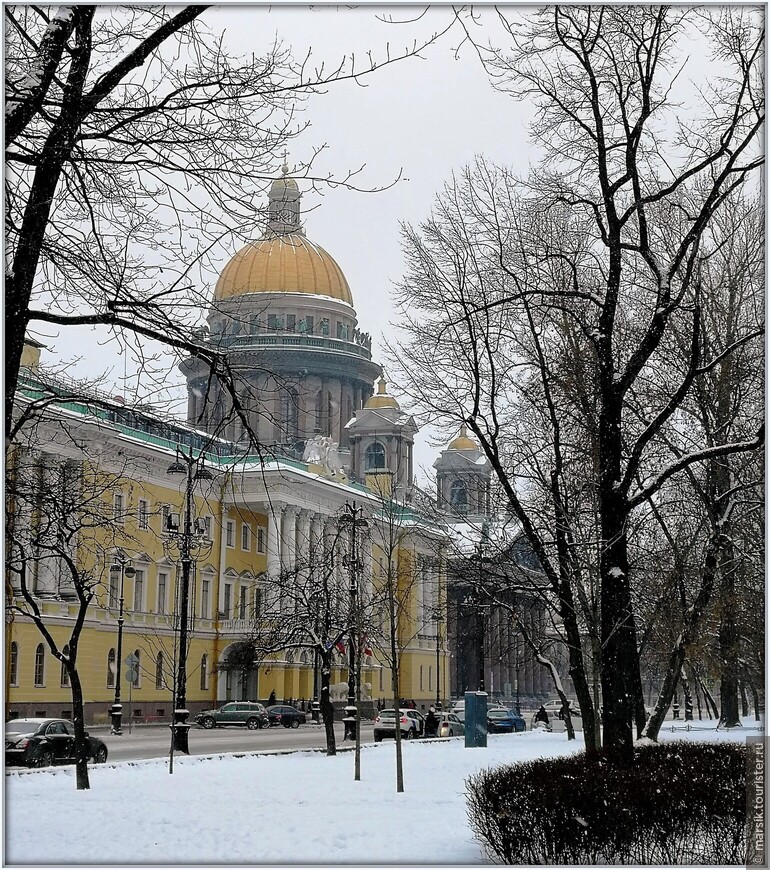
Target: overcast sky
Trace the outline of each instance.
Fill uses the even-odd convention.
[[[427,217],[434,196],[452,174],[480,153],[525,171],[530,159],[527,108],[492,89],[470,45],[456,51],[463,35],[455,28],[419,56],[390,65],[365,78],[366,87],[351,81],[331,84],[323,94],[311,95],[304,104],[303,119],[310,127],[290,146],[289,165],[304,164],[321,145],[326,148],[313,165],[314,174],[341,177],[365,164],[357,180],[362,189],[383,187],[401,175],[403,179],[385,192],[367,193],[337,187],[306,194],[303,201],[306,234],[335,257],[350,283],[361,329],[372,334],[374,358],[382,362],[382,338],[393,334],[390,324],[395,316],[391,300],[393,282],[398,281],[403,271],[399,237],[399,221],[419,222]],[[311,51],[312,64],[334,67],[353,52],[364,69],[368,50],[379,65],[385,57],[388,43],[393,56],[450,24],[451,7],[434,7],[422,16],[422,7],[326,7],[230,5],[208,10],[201,19],[216,32],[223,32],[225,48],[234,54],[262,53],[277,38],[289,46],[298,60]],[[92,377],[108,368],[117,392],[133,393],[120,384],[124,366],[111,341],[98,345],[99,334],[64,331],[58,337],[41,335],[60,360],[81,357],[71,374]],[[429,431],[417,436],[416,465],[429,467],[437,455]],[[212,291],[219,273],[208,276]],[[381,20],[388,17],[404,22],[396,25]],[[185,381],[177,372],[180,388]]]
[[[314,165],[314,174],[339,177],[366,164],[358,179],[361,187],[381,187],[402,174],[404,179],[382,193],[362,193],[338,187],[304,195],[305,233],[337,259],[350,284],[361,330],[372,333],[374,358],[382,362],[382,338],[393,335],[392,289],[404,270],[399,237],[399,222],[419,223],[428,216],[434,196],[451,176],[479,154],[524,174],[538,156],[528,136],[532,107],[494,91],[471,45],[459,47],[463,34],[457,26],[415,58],[408,58],[365,77],[366,88],[352,81],[331,84],[325,93],[308,97],[303,113],[310,126],[291,146],[289,165],[308,162],[315,149],[326,146]],[[368,50],[378,64],[385,58],[388,43],[392,56],[448,26],[452,15],[451,7],[434,7],[421,17],[421,7],[257,6],[232,4],[207,11],[201,18],[215,32],[222,32],[226,50],[235,54],[262,54],[276,38],[290,46],[296,59],[311,51],[313,63],[334,66],[354,52],[364,67]],[[416,465],[429,468],[436,456],[436,433],[425,430],[417,438]],[[83,353],[83,339],[64,335],[51,342],[60,358],[72,358]],[[118,383],[124,367],[109,343],[98,352],[99,371],[111,365],[113,380]],[[483,6],[476,36],[482,41],[496,36],[494,9]],[[87,354],[74,373],[96,375],[93,354]],[[207,277],[211,291],[218,276],[218,270]],[[400,24],[385,23],[387,17],[405,22]],[[255,193],[267,187],[258,181]],[[180,389],[185,382],[177,371]],[[224,255],[220,269],[230,256]]]

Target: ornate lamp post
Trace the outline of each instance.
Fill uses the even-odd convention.
[[[356,648],[358,644],[358,579],[363,567],[363,563],[358,554],[358,531],[368,528],[368,522],[363,516],[364,508],[357,508],[355,500],[352,505],[346,503],[339,523],[340,529],[350,529],[350,551],[343,559],[343,565],[349,569],[350,577],[350,625],[348,634],[349,652],[348,701],[343,719],[345,730],[343,740],[356,739],[356,717],[357,713],[356,700]]]
[[[111,580],[119,578],[119,608],[117,640],[117,650],[115,664],[115,689],[114,702],[110,711],[111,721],[111,734],[118,736],[122,735],[121,673],[123,628],[124,624],[124,583],[125,577],[133,577],[136,572],[129,559],[122,550],[117,550],[114,556],[114,560],[109,570]]]
[[[186,722],[190,712],[186,708],[186,691],[190,584],[193,565],[203,546],[202,539],[206,531],[202,521],[193,520],[193,491],[197,481],[213,479],[211,473],[205,468],[202,454],[197,457],[179,450],[175,461],[167,470],[167,474],[186,474],[184,513],[181,522],[178,514],[169,514],[167,531],[171,534],[167,544],[169,548],[178,552],[181,569],[181,585],[179,597],[179,653],[174,707],[173,738],[173,750],[189,754],[188,732],[191,726]]]

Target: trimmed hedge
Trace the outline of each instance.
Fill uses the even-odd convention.
[[[745,864],[746,784],[746,751],[743,745],[677,742],[638,746],[631,768],[609,764],[605,758],[582,754],[566,758],[542,759],[483,771],[467,779],[469,823],[491,859],[508,864]]]

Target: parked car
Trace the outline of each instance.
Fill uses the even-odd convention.
[[[563,719],[562,712],[562,702],[558,699],[551,699],[543,705],[550,718],[554,716],[559,719]],[[577,702],[568,699],[570,713],[571,717],[580,717],[580,711]]]
[[[410,709],[400,710],[400,730],[403,739],[411,739],[419,737],[424,733],[424,719],[418,711]],[[385,709],[380,711],[374,722],[374,742],[380,742],[385,737],[395,737],[396,725],[396,709]]]
[[[269,726],[269,715],[263,704],[256,702],[238,701],[225,704],[220,708],[201,712],[194,717],[194,721],[207,730],[217,726],[238,725],[244,725],[252,731]]]
[[[74,724],[69,720],[50,718],[19,718],[5,723],[5,757],[6,765],[18,764],[30,767],[45,767],[54,764],[66,764],[75,763],[75,743]],[[89,759],[99,763],[106,762],[108,754],[107,747],[101,739],[90,736],[86,731],[89,747]]]
[[[460,699],[462,700],[457,701],[452,705],[451,712],[458,716],[461,722],[464,722],[465,714],[465,703],[464,699]]]
[[[526,725],[525,721],[518,712],[509,710],[504,708],[492,708],[487,711],[487,729],[489,733],[509,733],[526,731]]]
[[[307,720],[306,713],[290,705],[272,705],[267,708],[270,725],[282,725],[287,728],[298,728],[300,724],[305,724]]]
[[[438,729],[438,737],[457,736],[464,735],[465,731],[464,724],[459,715],[453,712],[445,712],[439,714],[440,718]]]

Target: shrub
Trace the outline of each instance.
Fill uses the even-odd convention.
[[[482,771],[468,779],[468,811],[472,829],[483,844],[489,857],[508,864],[594,864],[617,863],[644,864],[736,864],[745,862],[746,784],[746,747],[737,744],[673,743],[636,747],[633,766],[623,767],[583,754],[565,758],[543,759]]]

